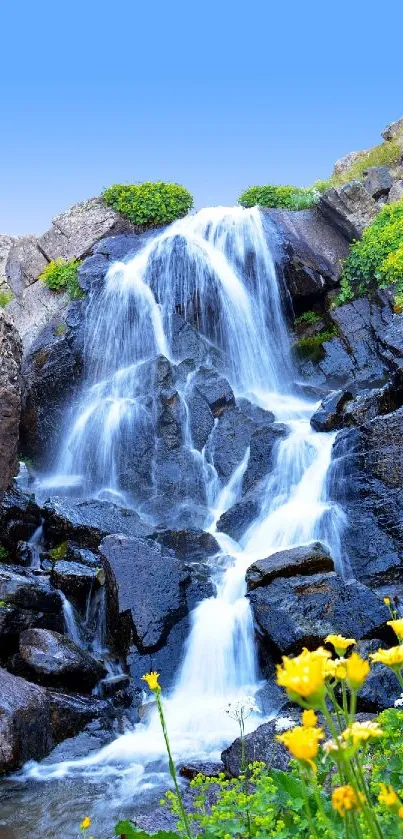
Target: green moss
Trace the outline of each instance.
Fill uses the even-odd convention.
[[[323,358],[325,354],[323,346],[323,343],[330,340],[338,334],[335,326],[334,328],[321,331],[315,335],[301,338],[294,346],[295,352],[300,359],[319,361]]]
[[[294,322],[295,326],[306,325],[313,325],[319,322],[321,319],[320,315],[319,315],[313,311],[307,311],[302,314],[296,318]]]
[[[168,224],[186,215],[191,209],[193,205],[193,197],[184,187],[178,184],[159,182],[146,182],[138,184],[115,184],[104,191],[102,197],[106,204],[112,207],[138,227],[142,229],[152,228],[159,225]]]
[[[7,292],[8,291],[2,291],[4,292],[0,292],[0,308],[4,308],[13,298],[13,294],[11,291]]]
[[[354,161],[348,169],[343,172],[331,175],[328,179],[316,181],[312,187],[318,191],[323,192],[332,187],[336,187],[341,186],[353,180],[362,180],[366,170],[372,167],[385,166],[393,167],[399,163],[401,155],[401,146],[398,139],[386,141],[374,147],[367,151],[363,151],[359,158]]]
[[[66,332],[67,327],[65,323],[60,323],[55,327],[54,331],[55,335],[59,337],[63,336]]]
[[[0,545],[0,562],[3,562],[7,560],[8,558],[8,552],[4,547]]]
[[[67,541],[64,541],[49,551],[49,555],[54,563],[65,558],[67,551]]]
[[[378,289],[393,285],[397,295],[403,293],[403,198],[399,201],[384,206],[372,224],[364,230],[361,240],[353,243],[350,248],[350,253],[343,266],[341,278],[341,290],[336,300],[336,305],[340,305],[360,296],[374,294]]]
[[[294,210],[300,210],[310,208],[318,202],[319,194],[316,189],[312,189],[300,188],[292,186],[281,186],[267,185],[265,186],[256,186],[248,188],[238,199],[238,203],[245,207],[252,207],[257,205],[262,207],[279,208]]]
[[[78,299],[83,298],[84,294],[78,282],[78,268],[81,263],[77,260],[72,260],[68,261],[61,259],[49,263],[45,268],[39,278],[49,289],[57,293],[67,291],[72,299]]]

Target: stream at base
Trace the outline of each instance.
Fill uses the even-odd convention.
[[[345,523],[343,511],[327,498],[327,478],[335,435],[314,432],[309,423],[316,404],[301,398],[296,388],[280,288],[273,259],[258,210],[213,208],[176,223],[129,262],[111,267],[103,291],[90,312],[87,382],[50,480],[57,486],[77,482],[90,495],[106,492],[125,499],[125,490],[120,486],[116,451],[120,430],[129,428],[134,440],[144,427],[143,396],[150,383],[143,376],[145,361],[161,354],[178,364],[171,354],[171,314],[174,309],[174,288],[177,283],[173,260],[178,235],[184,240],[192,261],[192,271],[180,271],[182,299],[199,298],[199,330],[226,355],[226,374],[237,398],[246,397],[253,404],[275,416],[275,422],[286,426],[287,433],[275,444],[274,461],[260,488],[260,511],[238,543],[216,529],[219,516],[239,500],[250,453],[248,448],[225,486],[219,483],[212,453],[195,451],[184,411],[184,441],[205,478],[209,515],[204,528],[214,534],[221,549],[211,567],[217,594],[200,603],[192,614],[192,626],[173,690],[163,701],[175,761],[219,761],[221,751],[238,735],[237,724],[224,712],[227,703],[245,696],[256,696],[262,683],[257,664],[252,614],[246,594],[245,571],[254,560],[268,557],[275,552],[319,540],[329,546],[338,571],[348,577],[341,550],[341,537]],[[62,751],[39,764],[30,762],[16,778],[4,783],[5,813],[0,816],[0,839],[27,839],[31,835],[69,839],[77,835],[76,826],[84,815],[92,815],[94,837],[108,839],[116,819],[152,811],[169,783],[164,744],[156,711],[149,713],[147,721],[130,728],[100,749],[84,747],[70,758]],[[247,720],[247,730],[253,730],[277,709],[265,709],[265,714],[254,714]],[[14,833],[10,818],[23,808],[24,812],[18,833]],[[246,276],[245,266],[252,252],[254,266],[252,278]],[[219,308],[220,318],[210,322],[211,304]],[[152,267],[158,261],[158,282]]]

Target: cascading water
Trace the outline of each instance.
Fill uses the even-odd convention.
[[[218,517],[238,500],[250,452],[247,448],[226,486],[221,483],[214,464],[214,450],[195,450],[189,425],[187,405],[192,373],[180,391],[183,429],[182,445],[193,459],[193,469],[199,471],[209,512],[204,523],[220,544],[221,554],[217,557],[216,595],[200,603],[193,613],[192,628],[174,690],[165,705],[175,757],[215,757],[236,734],[236,726],[223,712],[224,703],[246,693],[255,694],[259,685],[251,611],[245,595],[245,570],[255,559],[267,557],[278,549],[296,546],[319,538],[330,546],[341,571],[340,534],[344,523],[342,511],[327,499],[326,482],[334,435],[313,432],[309,422],[316,405],[301,398],[293,384],[294,375],[279,283],[259,210],[214,208],[179,221],[149,243],[128,263],[117,263],[109,269],[104,290],[90,300],[87,328],[86,360],[87,378],[81,402],[70,417],[70,426],[50,482],[60,488],[75,486],[80,494],[117,499],[138,506],[135,490],[123,478],[122,461],[136,441],[155,433],[156,415],[151,395],[155,370],[149,364],[161,354],[177,365],[184,358],[175,339],[175,319],[178,315],[198,328],[236,393],[275,415],[275,420],[287,426],[288,434],[276,443],[274,464],[261,488],[260,511],[239,544],[215,530]],[[79,760],[53,765],[30,766],[29,776],[43,779],[78,772],[115,772],[117,764],[124,767],[127,795],[152,783],[156,760],[165,754],[156,713],[146,723],[127,733],[99,752]],[[142,511],[152,519],[154,509],[143,504]],[[155,460],[151,465],[151,483],[156,480]],[[249,720],[251,729],[257,725],[256,717]]]

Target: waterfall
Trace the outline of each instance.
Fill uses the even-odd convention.
[[[59,589],[59,595],[61,599],[66,635],[79,647],[83,646],[79,621],[72,604],[63,592]]]
[[[275,551],[320,539],[329,545],[341,570],[340,540],[343,514],[327,496],[327,478],[335,434],[316,433],[309,424],[316,404],[302,399],[294,385],[294,373],[275,261],[258,209],[212,208],[174,223],[127,263],[116,263],[109,271],[103,292],[92,298],[89,305],[86,351],[86,382],[80,404],[74,410],[54,472],[61,486],[76,484],[84,494],[107,493],[134,503],[130,490],[120,482],[119,460],[122,438],[135,441],[156,428],[151,398],[150,361],[161,355],[176,364],[183,360],[174,348],[175,314],[195,325],[210,347],[223,358],[223,369],[237,397],[244,397],[275,416],[276,421],[286,425],[289,434],[277,442],[274,453],[275,461],[261,489],[259,513],[239,544],[215,529],[218,517],[239,499],[250,453],[248,448],[224,487],[214,466],[214,454],[194,450],[186,411],[191,378],[180,391],[184,427],[183,444],[194,455],[194,468],[200,470],[210,514],[206,526],[215,536],[221,549],[215,576],[216,594],[199,604],[193,612],[191,630],[174,689],[164,704],[175,758],[218,757],[223,746],[237,735],[236,725],[222,710],[227,702],[245,694],[256,694],[259,684],[252,616],[246,594],[245,571],[254,560],[267,557]],[[147,783],[154,762],[165,754],[157,713],[152,713],[148,722],[126,733],[96,754],[63,764],[30,767],[30,777],[43,778],[90,770],[113,774],[116,764],[124,765],[128,794]],[[260,723],[259,716],[248,718],[250,730]]]

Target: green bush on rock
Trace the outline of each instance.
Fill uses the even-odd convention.
[[[349,255],[344,264],[341,277],[341,290],[335,303],[339,305],[363,295],[372,294],[379,288],[393,285],[398,296],[403,292],[403,198],[400,201],[384,206],[374,222],[363,232],[362,239],[352,244]]]
[[[146,182],[142,183],[126,185],[122,184],[114,184],[102,193],[102,197],[106,204],[110,206],[137,226],[143,229],[151,228],[159,225],[168,224],[186,215],[191,209],[193,205],[193,197],[183,186],[174,183],[154,182]]]
[[[299,316],[295,318],[294,324],[295,326],[308,325],[314,325],[321,320],[320,315],[315,312],[311,310],[307,310],[309,311],[304,312]]]
[[[72,299],[79,299],[83,296],[83,292],[78,282],[78,269],[80,262],[76,260],[67,261],[62,259],[49,262],[39,277],[50,290],[59,293],[63,291],[67,291]]]
[[[312,336],[307,336],[300,339],[294,346],[295,352],[300,359],[319,361],[324,357],[324,352],[323,343],[330,340],[338,335],[336,327],[331,329],[323,330]]]
[[[332,174],[328,179],[318,180],[311,187],[321,193],[328,189],[341,186],[353,180],[362,180],[367,170],[373,167],[386,166],[397,166],[402,152],[399,139],[392,139],[384,142],[368,150],[362,152],[358,158],[345,170]]]
[[[0,291],[0,308],[4,308],[13,298],[13,295],[11,291],[10,292],[6,291],[2,291],[1,293]]]
[[[319,196],[319,192],[315,189],[300,188],[292,186],[280,186],[269,185],[265,186],[256,186],[248,188],[238,199],[238,203],[245,207],[249,208],[257,205],[262,207],[277,208],[293,210],[299,210],[311,208],[317,203]]]

